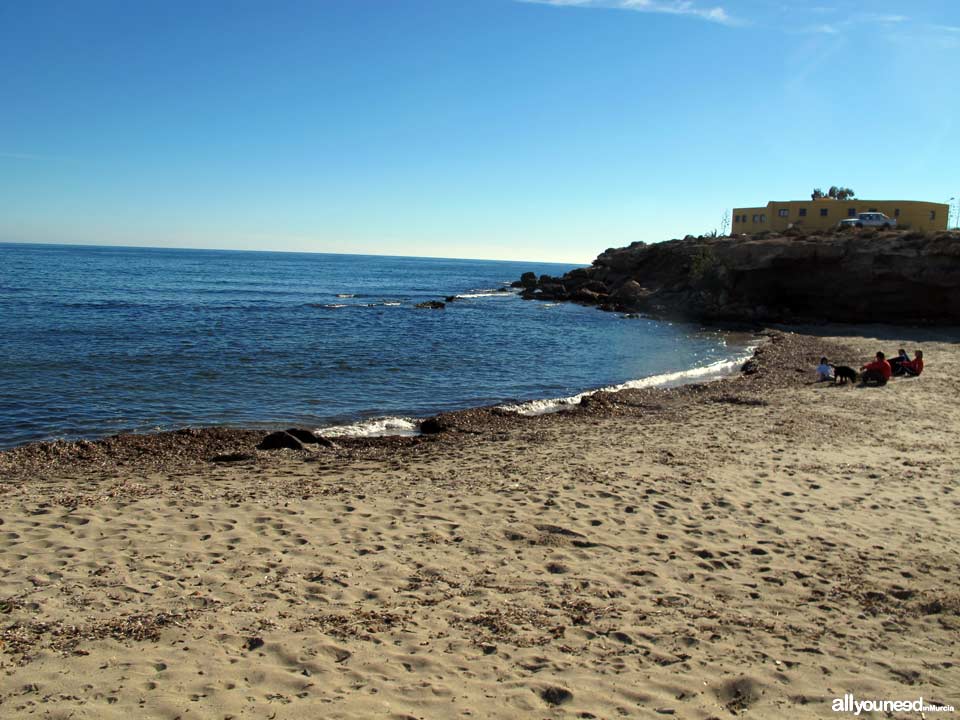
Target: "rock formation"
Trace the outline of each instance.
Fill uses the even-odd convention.
[[[526,273],[514,285],[525,299],[566,300],[597,306],[606,311],[639,312],[658,317],[711,322],[870,322],[948,324],[960,322],[960,232],[883,231],[804,233],[790,229],[783,234],[763,233],[754,236],[686,238],[654,244],[636,243],[621,249],[609,249],[597,257],[590,268],[578,268],[559,278]]]

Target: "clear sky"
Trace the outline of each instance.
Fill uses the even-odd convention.
[[[0,241],[292,250],[587,262],[603,249],[639,240],[651,242],[719,228],[725,209],[805,197],[814,186],[849,185],[863,198],[945,201],[960,194],[960,4],[955,0],[896,2],[710,0],[279,0],[0,2]]]

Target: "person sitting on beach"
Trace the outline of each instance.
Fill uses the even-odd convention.
[[[924,367],[923,356],[923,351],[918,349],[915,353],[915,359],[901,364],[903,370],[903,374],[913,377],[919,376],[922,372]]]
[[[831,366],[830,366],[826,357],[821,357],[819,364],[816,369],[818,376],[818,381],[828,381],[833,379],[833,372]]]
[[[899,376],[904,375],[906,371],[903,367],[904,364],[912,361],[904,348],[899,349],[897,357],[893,358],[889,361],[891,366],[892,374],[895,376]]]
[[[874,383],[878,386],[885,385],[892,375],[892,371],[890,363],[886,360],[883,352],[876,352],[876,360],[861,367],[862,377],[862,381],[864,385]]]

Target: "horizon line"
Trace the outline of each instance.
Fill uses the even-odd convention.
[[[398,255],[378,253],[359,253],[306,250],[277,250],[201,247],[176,247],[172,246],[77,243],[46,241],[16,241],[0,240],[0,246],[8,245],[50,246],[92,248],[137,249],[214,252],[261,253],[304,254],[315,255],[330,255],[408,259],[458,260],[482,262],[525,263],[564,265],[577,265],[582,263],[571,261],[557,261],[522,259],[516,260],[497,258],[484,258],[419,255]],[[588,267],[592,261],[585,261],[581,264]]]

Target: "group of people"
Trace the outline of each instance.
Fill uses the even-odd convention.
[[[887,360],[883,352],[877,352],[875,360],[860,367],[860,379],[864,384],[885,385],[893,376],[904,376],[915,377],[921,374],[924,367],[923,350],[915,350],[915,358],[911,360],[905,349],[901,348],[895,358]],[[849,368],[834,365],[829,363],[827,357],[822,357],[817,368],[818,379],[822,381],[845,377],[840,371],[845,370],[850,378],[855,380],[856,374]]]

